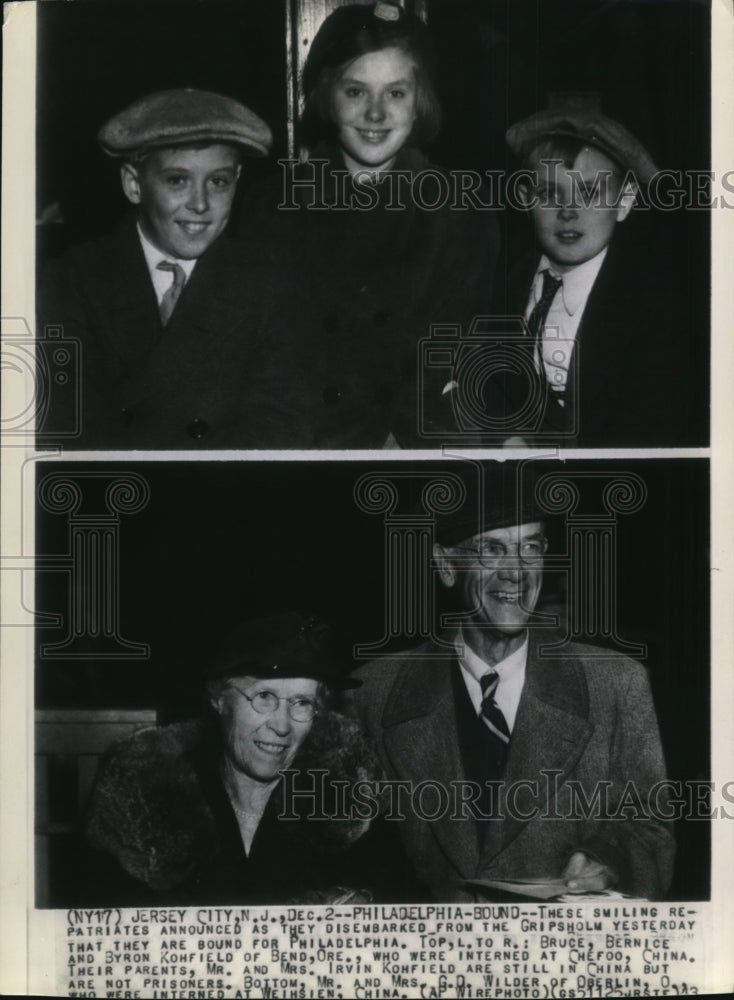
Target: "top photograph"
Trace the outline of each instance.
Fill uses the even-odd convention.
[[[36,448],[43,450],[435,450],[463,448],[641,449],[709,447],[711,154],[710,6],[696,0],[418,0],[339,3],[335,0],[248,0],[244,2],[41,2],[37,8],[36,133]]]

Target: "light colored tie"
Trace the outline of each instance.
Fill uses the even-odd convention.
[[[157,264],[157,269],[163,271],[171,271],[173,275],[172,285],[165,293],[159,305],[159,311],[162,325],[166,326],[170,319],[185,283],[186,277],[184,269],[178,264],[163,260]]]

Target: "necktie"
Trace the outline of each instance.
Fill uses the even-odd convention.
[[[171,271],[173,274],[173,280],[170,287],[165,293],[159,305],[159,309],[161,321],[164,327],[168,322],[173,312],[186,280],[185,273],[182,267],[178,264],[163,260],[157,265],[157,269],[163,271]]]
[[[494,697],[499,680],[499,675],[494,671],[490,671],[479,679],[483,697],[481,712],[485,719],[490,723],[493,733],[505,744],[509,743],[511,735],[504,715],[496,703]]]
[[[542,335],[548,312],[558,290],[562,284],[562,279],[553,275],[547,268],[542,272],[543,282],[542,292],[527,321],[530,334],[533,340],[542,365]]]

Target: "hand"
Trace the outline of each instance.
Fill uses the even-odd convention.
[[[577,851],[572,855],[561,876],[566,882],[566,886],[569,892],[574,893],[590,892],[603,890],[614,885],[617,879],[611,869],[585,854],[581,851]]]

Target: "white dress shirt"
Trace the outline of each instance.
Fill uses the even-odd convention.
[[[138,222],[137,230],[151,279],[156,295],[159,306],[164,295],[172,287],[174,275],[170,270],[158,270],[158,264],[163,261],[177,264],[181,266],[185,274],[186,281],[188,281],[197,262],[197,259],[180,259],[169,254],[164,253],[157,248],[146,238]]]
[[[490,729],[489,722],[481,714],[483,696],[479,679],[490,670],[498,673],[499,679],[494,696],[495,702],[505,718],[510,734],[513,731],[520,698],[524,686],[528,648],[528,637],[518,649],[503,660],[493,665],[484,662],[464,639],[460,629],[454,639],[463,679],[474,708],[477,714]]]
[[[607,251],[606,246],[599,254],[587,261],[561,274],[556,271],[548,258],[544,254],[541,259],[533,282],[525,316],[527,321],[542,293],[543,281],[542,272],[548,270],[563,282],[552,302],[546,318],[542,336],[542,351],[544,367],[548,384],[560,391],[565,390],[570,363],[577,333],[587,301],[605,258]]]

